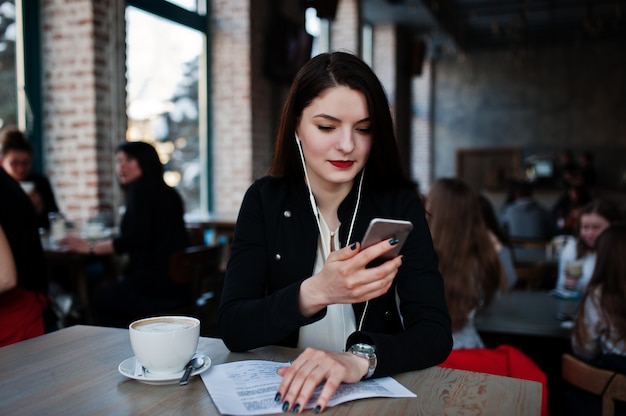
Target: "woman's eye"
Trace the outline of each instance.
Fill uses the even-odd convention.
[[[372,130],[371,127],[363,127],[361,128],[357,128],[357,132],[358,131],[362,133],[367,134],[371,133]]]
[[[319,130],[324,131],[329,131],[333,130],[333,127],[331,126],[319,125],[318,128]]]

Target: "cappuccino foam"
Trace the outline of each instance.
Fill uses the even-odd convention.
[[[136,325],[133,328],[138,331],[145,332],[169,332],[183,330],[191,328],[195,326],[195,322],[188,321],[184,320],[156,320],[154,321],[150,321]]]

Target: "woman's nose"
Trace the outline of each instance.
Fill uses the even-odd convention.
[[[342,131],[338,140],[337,147],[340,150],[345,153],[350,153],[354,148],[354,140],[352,131]]]

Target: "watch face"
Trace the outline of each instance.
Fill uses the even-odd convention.
[[[366,344],[359,343],[352,346],[352,349],[358,352],[364,353],[367,354],[374,354],[375,350],[373,346]]]

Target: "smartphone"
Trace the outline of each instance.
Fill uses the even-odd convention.
[[[412,225],[411,221],[380,218],[374,218],[371,221],[366,231],[361,244],[363,250],[364,249],[383,240],[389,240],[396,237],[399,241],[392,250],[388,251],[379,257],[383,260],[387,260],[397,256],[400,252],[405,241],[412,229]]]

